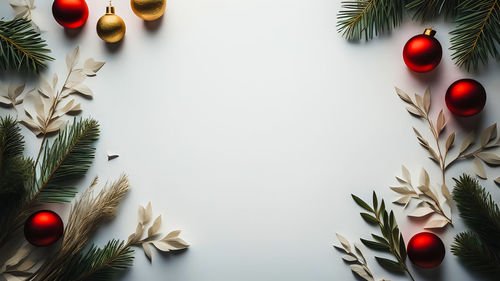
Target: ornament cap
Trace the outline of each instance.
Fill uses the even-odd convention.
[[[434,36],[436,33],[436,31],[431,28],[427,28],[425,29],[423,34],[433,37],[434,37]]]
[[[110,5],[106,7],[106,14],[115,14],[115,7]]]

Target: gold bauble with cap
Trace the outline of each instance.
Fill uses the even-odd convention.
[[[134,13],[139,17],[146,21],[151,21],[155,20],[159,18],[164,14],[166,6],[166,0],[131,0],[131,6]]]
[[[106,14],[104,15],[98,20],[96,28],[97,29],[97,33],[102,40],[109,43],[115,43],[121,40],[124,36],[126,31],[126,27],[124,22],[122,18],[115,14],[115,7],[110,5],[106,7]]]

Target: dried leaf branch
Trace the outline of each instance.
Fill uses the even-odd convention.
[[[412,199],[419,201],[416,209],[407,215],[410,217],[421,218],[436,214],[440,216],[440,218],[431,218],[424,227],[427,228],[441,228],[452,222],[451,218],[444,209],[444,203],[450,201],[449,194],[445,192],[449,189],[442,189],[441,193],[447,196],[440,196],[440,193],[436,192],[430,183],[430,178],[426,170],[423,168],[420,176],[420,181],[417,187],[414,186],[409,170],[404,166],[402,166],[402,176],[396,178],[400,185],[389,187],[394,191],[402,196],[393,202],[397,204],[402,205],[406,208],[409,203]]]
[[[59,275],[63,274],[65,262],[69,261],[71,257],[78,255],[89,241],[91,237],[100,226],[103,223],[109,220],[115,216],[118,205],[128,191],[129,187],[129,183],[126,176],[122,175],[118,180],[107,186],[96,194],[95,187],[97,184],[97,178],[95,178],[91,185],[85,190],[77,201],[73,204],[63,236],[61,248],[55,257],[48,260],[36,273],[33,280],[35,281],[42,280],[56,280]]]
[[[29,257],[34,250],[29,244],[25,244],[16,251],[13,256],[8,259],[0,268],[0,276],[7,280],[27,280],[33,273],[34,268],[38,262],[34,260]]]
[[[369,224],[378,226],[382,235],[382,236],[374,234],[371,235],[374,240],[370,240],[360,239],[365,246],[371,249],[384,252],[392,255],[396,260],[379,257],[375,257],[380,266],[389,271],[395,273],[402,273],[406,272],[412,281],[415,281],[405,262],[407,255],[405,243],[402,235],[400,232],[393,212],[388,213],[386,209],[384,200],[382,199],[380,203],[375,192],[373,192],[373,200],[372,206],[370,206],[360,198],[353,194],[352,197],[356,203],[367,212],[361,212],[360,215]]]
[[[340,246],[334,245],[332,246],[345,254],[341,257],[345,262],[349,264],[350,270],[361,278],[367,281],[375,281],[372,273],[368,267],[366,260],[363,254],[358,245],[354,244],[354,251],[357,253],[354,253],[348,240],[340,234],[336,233],[336,235],[340,243]]]
[[[148,229],[148,226],[152,220],[153,216],[151,202],[146,207],[140,206],[138,210],[138,224],[135,233],[131,234],[129,237],[126,245],[135,246],[141,246],[143,249],[145,254],[150,261],[152,260],[151,246],[153,246],[160,251],[165,252],[185,249],[190,245],[179,237],[181,231],[179,230],[172,231],[160,239],[161,235],[160,231],[161,225],[161,214],[157,217]]]

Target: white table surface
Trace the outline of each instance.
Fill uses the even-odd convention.
[[[96,235],[95,242],[101,245],[111,238],[125,239],[135,229],[137,205],[152,201],[154,213],[164,215],[164,231],[180,228],[192,248],[182,253],[162,255],[155,251],[152,266],[138,248],[134,267],[125,274],[123,280],[217,281],[294,280],[357,280],[332,246],[337,231],[352,240],[368,236],[372,229],[358,216],[359,208],[351,201],[350,192],[368,199],[374,189],[389,202],[397,196],[389,188],[403,163],[416,173],[425,166],[437,180],[439,171],[416,141],[411,126],[425,129],[424,124],[409,116],[394,90],[394,85],[408,91],[422,93],[429,84],[432,88],[433,115],[444,105],[444,92],[454,80],[466,77],[477,78],[488,92],[488,103],[480,116],[458,121],[446,110],[450,128],[457,129],[460,141],[470,128],[483,128],[500,119],[500,66],[494,63],[476,76],[457,68],[450,58],[448,32],[454,27],[440,21],[425,25],[408,20],[391,34],[366,43],[349,43],[336,32],[336,17],[341,0],[252,0],[169,0],[164,18],[156,29],[149,29],[130,9],[129,1],[114,1],[116,11],[127,23],[127,35],[119,48],[107,48],[95,33],[95,24],[105,9],[106,1],[88,1],[90,16],[82,32],[70,38],[53,19],[50,8],[52,1],[38,1],[34,18],[42,28],[55,58],[48,71],[65,75],[64,56],[79,44],[82,56],[106,61],[106,65],[88,84],[96,95],[92,101],[83,101],[83,115],[99,119],[102,129],[94,164],[81,184],[82,189],[98,174],[103,181],[115,179],[123,172],[129,174],[132,190],[120,208],[119,216]],[[443,47],[443,59],[437,70],[427,75],[416,75],[408,71],[403,62],[401,52],[405,41],[430,26],[434,28]],[[479,279],[461,266],[449,250],[453,237],[465,227],[454,210],[455,227],[438,234],[448,247],[444,263],[435,270],[421,270],[409,265],[417,280],[474,280]],[[422,223],[408,220],[400,207],[390,204],[394,210],[406,241],[423,228]],[[369,264],[378,279],[407,280],[405,276],[392,276],[376,265],[372,251],[366,250]],[[487,168],[491,180],[482,182],[498,201],[500,192],[491,179],[500,175],[500,171]],[[34,154],[40,142],[25,128],[29,156]],[[473,171],[470,162],[453,166],[449,177]],[[0,15],[10,19],[13,13],[5,0],[0,5]],[[118,152],[120,158],[107,162],[106,151]],[[7,84],[12,77],[0,76],[0,81]],[[1,116],[14,112],[0,109]]]

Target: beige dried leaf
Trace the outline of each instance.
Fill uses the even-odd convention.
[[[500,156],[494,153],[490,152],[481,152],[477,154],[477,157],[481,159],[485,162],[491,165],[500,165]]]
[[[485,129],[481,136],[481,146],[485,146],[492,140],[496,138],[497,132],[497,125],[496,123]]]
[[[153,223],[153,224],[148,230],[148,237],[152,237],[153,235],[157,234],[161,226],[161,215],[159,215],[155,220]]]
[[[349,252],[351,252],[351,247],[349,241],[344,237],[338,233],[336,233],[337,238],[341,244],[344,249]]]
[[[473,163],[475,170],[476,175],[479,177],[483,179],[487,179],[487,177],[485,169],[480,159],[476,157],[474,157]]]
[[[179,250],[184,249],[189,247],[189,244],[179,237],[174,237],[170,238],[165,238],[159,241],[162,242],[167,243],[171,249],[172,250]]]
[[[72,71],[68,79],[68,80],[64,86],[64,88],[69,88],[73,89],[85,81],[86,75],[79,71]]]
[[[27,244],[23,245],[25,246],[20,247],[18,251],[10,258],[6,261],[5,262],[5,266],[10,267],[14,267],[21,263],[23,260],[27,258],[32,251],[33,249]]]
[[[402,174],[403,178],[405,181],[407,183],[411,185],[411,175],[408,169],[403,165],[402,166]]]
[[[419,94],[415,94],[415,100],[417,105],[421,110],[425,112],[424,107],[423,99],[422,96],[418,95]]]
[[[497,184],[500,185],[500,177],[498,177],[493,181]]]
[[[430,87],[426,88],[424,95],[423,106],[424,104],[424,109],[427,115],[429,113],[431,104],[431,100]]]
[[[357,261],[357,258],[352,256],[353,255],[342,255],[341,257],[344,261],[349,262],[353,262]]]
[[[413,104],[413,103],[411,99],[408,94],[405,93],[405,92],[400,89],[396,87],[395,88],[396,92],[399,97],[404,101],[408,103]]]
[[[408,112],[417,117],[423,117],[420,111],[417,109],[412,105],[408,106],[406,108]]]
[[[81,84],[79,84],[72,87],[75,93],[76,92],[88,98],[92,98],[93,97],[93,93],[89,87],[85,85]]]
[[[429,187],[430,183],[430,178],[426,170],[424,169],[422,169],[420,176],[420,185],[422,185],[426,187]]]
[[[152,260],[152,254],[150,244],[151,243],[147,242],[142,244],[143,249],[146,256],[151,263]]]
[[[426,223],[427,224],[423,227],[426,229],[439,229],[444,227],[449,223],[447,220],[443,219],[433,219]]]
[[[475,136],[474,132],[470,132],[463,141],[460,149],[460,153],[462,153],[467,150],[474,141],[475,137]]]
[[[448,203],[451,202],[452,202],[452,198],[450,192],[448,188],[445,184],[442,184],[441,187],[441,192]]]
[[[89,58],[84,62],[83,71],[87,76],[92,76],[96,74],[102,67],[105,63],[106,62],[98,62],[91,58]]]
[[[367,281],[374,281],[373,277],[366,271],[364,267],[358,264],[351,264],[350,267],[350,269],[360,277]]]
[[[391,187],[389,188],[397,193],[405,195],[413,193],[413,191],[405,187],[401,186],[402,187]]]
[[[423,207],[417,207],[414,211],[407,215],[410,217],[420,218],[423,217],[427,216],[435,212],[434,211],[434,210],[429,207],[425,206],[421,206]]]
[[[78,61],[79,57],[79,47],[76,47],[71,54],[72,55],[68,54],[66,57],[66,63],[68,70],[69,70],[73,69],[76,65]]]
[[[446,152],[448,152],[453,145],[455,138],[455,132],[452,132],[448,137],[446,143]]]
[[[438,135],[443,131],[446,125],[446,120],[442,109],[439,113],[436,123],[437,131]]]
[[[163,239],[167,239],[177,237],[180,235],[181,231],[182,230],[175,230],[173,231],[172,231],[166,235]]]
[[[404,205],[406,207],[410,201],[412,197],[412,196],[409,195],[405,195],[394,201],[393,202],[393,203],[401,205]]]

